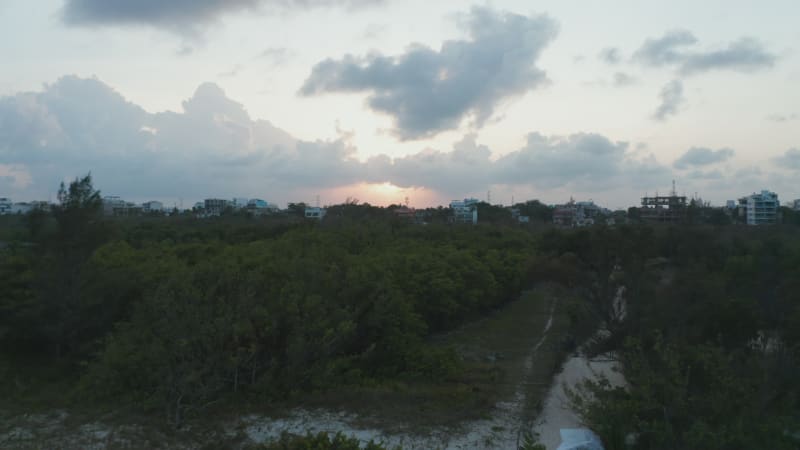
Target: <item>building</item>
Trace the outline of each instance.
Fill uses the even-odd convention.
[[[511,210],[512,220],[513,220],[519,223],[530,223],[530,217],[521,215],[521,212],[519,208],[511,208]]]
[[[647,222],[670,223],[677,223],[685,221],[687,210],[687,198],[684,196],[678,196],[674,191],[668,196],[643,197],[641,200],[641,207],[639,211],[640,219]]]
[[[581,227],[594,225],[605,215],[605,211],[600,207],[591,201],[587,201],[575,202],[572,198],[568,203],[563,205],[557,205],[553,212],[553,221],[555,225],[569,227]]]
[[[127,202],[117,196],[105,196],[102,201],[103,211],[104,215],[111,216],[124,216],[139,215],[142,211],[143,208],[131,202]]]
[[[400,219],[405,220],[412,222],[416,220],[416,211],[414,208],[410,208],[406,206],[402,206],[396,208],[392,211],[395,216]]]
[[[739,199],[739,203],[740,209],[744,210],[747,225],[754,225],[775,224],[778,220],[778,213],[780,206],[777,194],[763,189],[760,193],[754,193],[749,196]]]
[[[306,207],[304,213],[305,218],[310,219],[321,220],[325,217],[326,213],[326,209],[319,207]]]
[[[209,199],[205,199],[203,207],[205,215],[208,216],[220,216],[227,208],[231,206],[231,201],[222,199],[211,198]]]
[[[8,198],[4,197],[0,198],[0,215],[6,214],[10,214],[13,205],[12,201]]]
[[[247,211],[252,214],[258,216],[270,214],[278,212],[280,210],[278,206],[261,199],[250,199],[247,204]]]
[[[461,200],[453,200],[450,204],[453,214],[451,218],[452,223],[461,224],[477,224],[478,220],[478,214],[477,205],[479,200],[472,198]]]
[[[249,200],[246,198],[234,198],[230,204],[233,208],[238,209],[244,209],[248,207],[249,205]]]
[[[797,199],[793,201],[792,208],[793,209],[797,211],[800,210],[800,199]]]
[[[156,201],[150,201],[142,204],[142,209],[144,213],[160,213],[164,212],[164,206],[162,202]]]
[[[256,210],[261,209],[265,209],[269,208],[269,203],[264,200],[260,199],[250,199],[247,203],[247,208]]]
[[[21,215],[26,214],[36,208],[36,204],[32,203],[24,202],[13,203],[9,212],[11,214],[17,214]]]

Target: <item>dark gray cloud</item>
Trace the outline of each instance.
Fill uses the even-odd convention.
[[[774,163],[784,168],[796,170],[800,170],[800,149],[796,148],[789,149],[782,155],[773,159]]]
[[[715,70],[731,70],[745,72],[749,72],[772,67],[777,59],[776,55],[768,52],[760,42],[751,38],[742,38],[730,44],[725,49],[688,54],[680,67],[680,72],[685,75],[690,75]]]
[[[629,144],[625,142],[614,142],[602,135],[589,133],[579,133],[564,137],[547,137],[537,133],[533,133],[528,136],[527,144],[521,149],[503,156],[495,162],[495,182],[499,184],[514,184],[521,185],[530,184],[543,189],[551,188],[570,187],[587,191],[608,189],[620,186],[640,186],[643,181],[651,182],[653,178],[668,176],[669,170],[656,162],[652,155],[638,157],[629,151]]]
[[[217,21],[224,15],[243,11],[307,9],[317,7],[340,7],[353,8],[382,3],[385,0],[134,0],[66,0],[61,12],[62,19],[67,25],[84,26],[113,25],[147,25],[187,34],[195,33],[204,26]]]
[[[681,80],[673,80],[663,87],[659,95],[661,102],[653,115],[653,118],[660,121],[664,121],[670,116],[677,114],[681,106],[685,101],[683,94],[683,86]]]
[[[693,48],[699,41],[692,33],[686,30],[675,30],[667,32],[659,38],[648,38],[633,55],[633,60],[645,65],[654,67],[675,66],[682,75],[692,75],[715,70],[728,70],[744,72],[749,72],[772,67],[777,60],[777,56],[766,49],[761,42],[749,37],[744,37],[730,43],[722,49],[710,50],[697,50]]]
[[[700,166],[705,166],[727,161],[733,157],[735,153],[733,149],[725,148],[714,150],[702,147],[692,147],[674,162],[673,166],[678,169],[685,169]]]
[[[600,51],[598,55],[599,59],[604,62],[613,65],[620,63],[622,59],[621,51],[617,48],[613,47],[607,47]]]
[[[374,54],[365,57],[347,56],[339,60],[329,59],[316,64],[299,92],[306,96],[335,92],[369,92],[368,105],[374,111],[387,114],[394,118],[396,134],[402,139],[412,139],[434,135],[442,131],[457,128],[465,118],[472,117],[478,126],[491,116],[495,108],[500,102],[525,93],[545,83],[546,73],[535,65],[543,49],[557,36],[557,24],[546,16],[528,17],[477,6],[461,19],[470,39],[446,41],[438,51],[419,44],[410,46],[406,52],[397,56]]]
[[[686,57],[685,48],[698,42],[697,38],[690,32],[686,30],[673,30],[665,33],[662,37],[656,38],[648,38],[634,54],[633,59],[647,65],[658,67],[682,62]]]

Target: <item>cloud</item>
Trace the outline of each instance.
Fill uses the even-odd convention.
[[[601,190],[621,185],[639,185],[643,176],[666,173],[668,171],[654,161],[649,155],[644,158],[637,158],[628,151],[629,145],[625,142],[613,142],[606,137],[598,134],[580,133],[564,137],[546,137],[537,133],[529,134],[526,146],[519,150],[506,155],[497,160],[495,167],[495,182],[502,184],[532,184],[540,188],[555,188],[567,186],[587,190],[597,189]]]
[[[778,57],[766,50],[760,42],[751,38],[742,38],[730,44],[724,49],[687,55],[680,67],[680,72],[685,75],[690,75],[715,70],[721,70],[725,69],[744,72],[749,72],[772,67]]]
[[[625,87],[633,85],[637,83],[637,79],[632,76],[622,72],[615,72],[613,80],[613,85],[616,87]]]
[[[683,94],[683,86],[681,80],[672,80],[661,89],[660,96],[661,102],[654,114],[653,118],[660,121],[664,121],[670,116],[677,114],[681,106],[685,101]]]
[[[292,52],[288,48],[282,47],[270,47],[261,52],[257,57],[258,58],[267,61],[274,66],[281,66],[288,62],[292,56]]]
[[[523,94],[546,83],[546,74],[535,65],[541,53],[557,34],[557,26],[553,20],[545,16],[529,17],[482,7],[475,7],[461,18],[469,39],[445,41],[438,51],[419,44],[411,45],[404,54],[396,56],[374,54],[363,57],[348,55],[339,60],[327,59],[315,65],[300,91],[300,95],[309,96],[335,92],[369,92],[367,103],[372,110],[391,116],[394,120],[396,136],[405,140],[431,136],[443,131],[458,128],[464,119],[470,117],[479,127],[487,120],[501,102]]]
[[[31,184],[32,180],[31,175],[24,166],[14,165],[0,164],[0,192],[10,191],[13,189],[25,189]]]
[[[475,135],[470,134],[454,145],[453,150],[449,152],[427,149],[412,155],[392,159],[385,155],[372,158],[367,162],[367,168],[372,177],[371,182],[390,182],[401,187],[424,187],[453,194],[471,192],[476,189],[483,190],[495,181],[490,148],[476,143]]]
[[[685,54],[681,49],[694,44],[698,42],[697,38],[690,32],[686,30],[674,30],[666,32],[661,38],[648,38],[634,54],[633,59],[647,65],[659,67],[672,64],[679,63],[685,59]]]
[[[777,165],[787,169],[800,170],[800,149],[796,148],[789,149],[782,155],[773,159],[773,162]]]
[[[768,116],[766,120],[779,123],[793,121],[800,119],[800,115],[795,113],[790,114],[773,114]]]
[[[744,37],[730,43],[722,49],[698,51],[691,48],[700,41],[692,33],[686,30],[675,30],[667,32],[659,38],[648,38],[633,55],[633,60],[647,66],[657,67],[670,66],[675,66],[680,74],[688,76],[715,70],[729,70],[743,72],[750,72],[774,66],[777,56],[766,49],[761,42],[753,38]]]
[[[598,58],[602,61],[606,63],[611,65],[615,65],[621,62],[622,58],[621,53],[619,49],[614,47],[607,47],[600,51]]]
[[[719,170],[704,171],[700,170],[694,170],[687,173],[683,176],[688,179],[699,180],[722,180],[725,178],[723,172]]]
[[[218,74],[219,77],[226,78],[232,78],[237,76],[244,70],[244,66],[240,64],[236,64],[236,65],[232,67],[229,71],[222,72]]]
[[[259,196],[271,201],[293,201],[307,199],[319,192],[368,183],[389,183],[404,188],[423,188],[451,198],[482,192],[495,186],[509,186],[546,192],[565,191],[592,193],[649,188],[667,183],[673,176],[671,170],[644,149],[594,133],[576,133],[565,136],[546,136],[535,132],[528,135],[525,145],[504,154],[479,143],[475,135],[469,134],[448,149],[428,148],[400,158],[381,154],[362,161],[347,132],[332,140],[303,141],[264,120],[253,120],[241,104],[229,98],[220,87],[212,83],[202,84],[177,112],[148,113],[100,81],[67,76],[39,91],[0,98],[0,186],[12,196],[42,197],[62,179],[70,179],[91,170],[100,189],[107,195],[119,195],[132,200],[181,198],[194,200],[208,197]]]
[[[279,11],[305,9],[320,7],[342,7],[350,9],[383,3],[384,0],[135,0],[66,0],[61,12],[61,19],[66,25],[80,26],[146,25],[184,34],[197,34],[206,26],[219,21],[224,15],[248,11]]]
[[[698,166],[705,166],[727,161],[733,157],[735,153],[731,148],[724,148],[716,150],[700,147],[693,147],[688,150],[679,158],[674,162],[673,166],[678,169],[685,169]]]
[[[91,170],[105,193],[119,193],[141,198],[161,196],[199,198],[209,195],[226,195],[268,192],[272,189],[287,191],[301,183],[307,187],[328,186],[355,178],[351,167],[358,166],[353,150],[342,140],[305,142],[297,139],[266,121],[252,119],[241,104],[227,98],[222,90],[213,83],[202,84],[192,97],[183,103],[183,111],[151,114],[124,99],[121,95],[98,80],[66,76],[37,93],[21,93],[14,96],[0,98],[0,161],[27,170],[34,186],[41,194],[43,187]]]

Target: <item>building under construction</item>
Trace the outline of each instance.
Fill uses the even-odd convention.
[[[687,198],[684,196],[678,196],[675,190],[675,183],[673,180],[673,188],[669,196],[665,196],[643,197],[641,201],[640,215],[640,219],[648,222],[671,223],[676,223],[684,221],[686,217],[687,207]]]

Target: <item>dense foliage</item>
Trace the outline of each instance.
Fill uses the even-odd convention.
[[[598,316],[608,332],[594,342],[595,352],[614,352],[621,364],[628,386],[616,388],[605,382],[589,383],[577,392],[576,400],[590,425],[603,436],[607,448],[666,449],[796,449],[800,443],[800,265],[800,236],[793,230],[775,228],[759,229],[708,229],[683,227],[650,231],[642,228],[570,233],[546,241],[553,256],[567,251],[583,269],[595,274],[595,278],[583,278],[588,298],[602,306],[592,310],[609,312]],[[618,286],[626,286],[624,314],[614,311],[614,294]]]
[[[0,265],[0,278],[8,287],[0,303],[0,343],[5,351],[26,351],[79,362],[84,391],[98,398],[123,398],[148,407],[166,408],[173,422],[180,423],[185,412],[200,408],[228,393],[246,391],[267,398],[284,398],[297,391],[311,391],[396,377],[436,380],[446,379],[459,367],[453,352],[425,344],[427,335],[452,328],[516,298],[522,287],[525,262],[534,247],[531,235],[520,230],[442,226],[417,227],[388,220],[347,220],[347,216],[322,224],[220,223],[209,220],[205,226],[174,227],[153,221],[125,226],[101,220],[89,177],[75,182],[55,215],[55,229],[34,243],[9,247]]]

